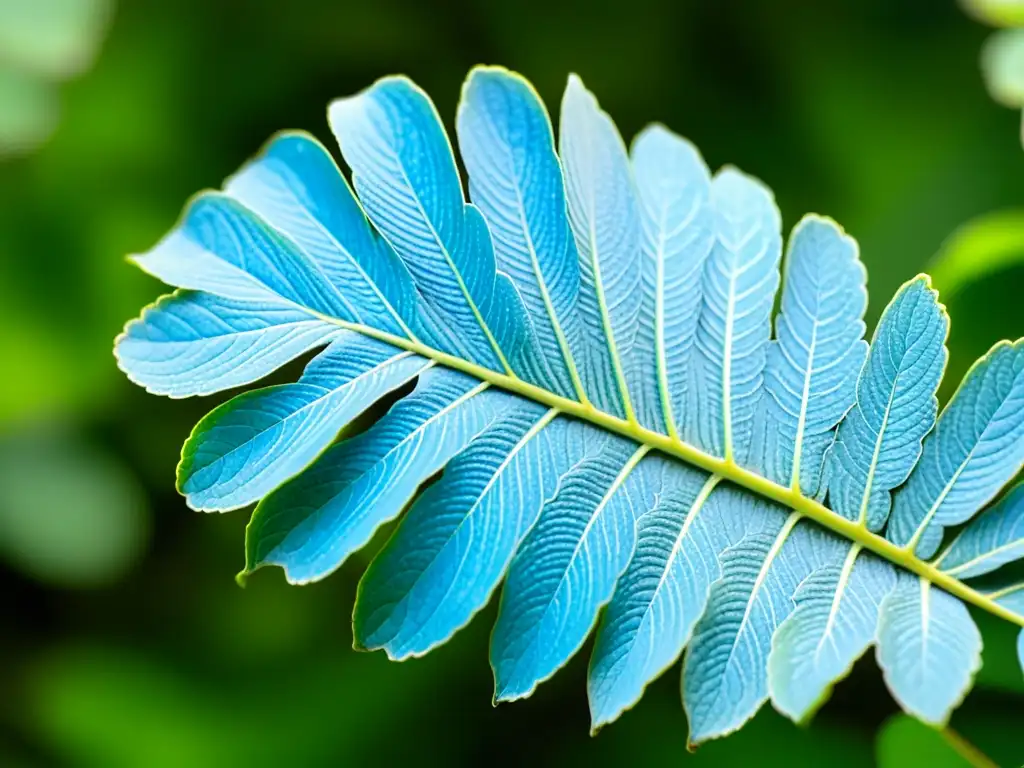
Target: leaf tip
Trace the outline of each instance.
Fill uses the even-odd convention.
[[[916,291],[930,295],[942,312],[945,313],[945,306],[938,301],[939,294],[938,290],[933,286],[933,281],[931,275],[927,273],[921,272],[904,284],[897,293],[902,293],[906,291]]]
[[[491,64],[476,64],[469,72],[465,81],[464,88],[474,81],[486,80],[511,79],[525,81],[523,77],[517,73],[501,65]]]
[[[729,209],[736,211],[759,211],[770,218],[772,229],[780,236],[782,221],[773,190],[759,178],[742,170],[735,165],[727,164],[719,168],[711,180],[712,199],[724,210]]]
[[[596,737],[601,730],[612,722],[617,719],[618,714],[609,715],[608,713],[597,710],[592,703],[591,708],[591,723],[589,731],[591,737]]]
[[[495,707],[500,704],[505,703],[511,703],[528,698],[533,694],[537,687],[535,682],[531,687],[524,689],[516,689],[507,684],[499,689],[499,684],[496,679],[495,686],[495,691],[493,696],[492,703]]]

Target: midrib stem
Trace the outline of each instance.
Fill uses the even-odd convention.
[[[912,551],[898,546],[868,529],[863,523],[849,520],[796,490],[782,486],[727,459],[716,457],[678,439],[646,429],[642,426],[556,394],[511,375],[498,372],[438,350],[418,342],[369,327],[337,319],[300,307],[324,322],[385,342],[435,361],[441,365],[466,374],[500,388],[613,432],[711,473],[795,511],[896,565],[924,578],[945,591],[1014,624],[1024,627],[1024,619],[966,584],[913,555]]]

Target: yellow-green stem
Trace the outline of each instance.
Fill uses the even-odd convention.
[[[803,496],[798,489],[785,487],[736,464],[731,458],[725,459],[708,454],[676,438],[648,430],[634,421],[628,421],[596,409],[591,405],[570,400],[509,374],[500,373],[413,341],[368,327],[317,314],[324,321],[416,353],[446,367],[465,373],[497,387],[556,409],[569,416],[584,420],[707,471],[795,511],[896,565],[924,578],[945,591],[996,616],[1023,627],[1024,618],[931,564],[916,557],[911,550],[896,545],[868,529],[862,521],[851,521],[811,498]]]
[[[950,728],[942,728],[940,733],[949,745],[974,768],[998,768],[997,764],[990,759],[976,747]]]

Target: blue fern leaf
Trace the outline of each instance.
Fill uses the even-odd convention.
[[[580,270],[566,212],[563,180],[548,114],[532,86],[519,76],[497,67],[474,68],[464,87],[457,118],[459,145],[468,172],[471,198],[483,213],[492,234],[498,267],[510,276],[521,294],[538,341],[540,354],[524,361],[528,379],[565,397],[587,400],[576,366],[577,357],[582,358],[582,332],[576,304],[580,288]]]
[[[584,343],[580,374],[596,408],[634,422],[639,404],[632,401],[647,395],[650,389],[637,382],[636,371],[630,363],[639,327],[641,295],[640,254],[640,217],[627,154],[616,126],[575,74],[570,77],[562,102],[559,140],[569,218],[578,251],[581,280],[578,308],[584,331]],[[644,404],[643,414],[652,411]]]
[[[239,201],[284,235],[316,264],[335,287],[351,301],[356,321],[399,336],[416,339],[413,329],[423,324],[423,308],[410,275],[389,245],[373,233],[344,178],[325,148],[311,136],[299,133],[285,133],[272,140],[259,155],[225,183],[225,192]],[[437,343],[436,333],[426,338]]]
[[[593,731],[612,721],[640,699],[647,684],[675,662],[689,638],[694,624],[702,613],[710,586],[720,575],[717,558],[718,548],[704,519],[706,500],[721,478],[694,472],[692,483],[676,498],[669,499],[638,519],[636,549],[626,571],[621,576],[600,624],[588,676],[588,693]]]
[[[997,345],[974,365],[939,418],[934,432],[926,438],[922,454],[906,484],[895,496],[888,536],[894,543],[914,549],[919,557],[926,558],[934,554],[940,545],[945,527],[959,524],[969,519],[996,494],[1020,469],[1024,461],[1024,339],[1012,345],[1004,342]]]
[[[703,302],[695,341],[699,356],[699,396],[697,414],[687,438],[712,454],[744,464],[750,447],[757,407],[762,391],[766,354],[771,328],[771,310],[778,285],[781,250],[781,218],[770,191],[759,182],[733,169],[722,170],[714,177],[711,190],[716,239],[704,269],[702,281]]]
[[[793,609],[793,596],[801,582],[814,571],[833,557],[840,543],[814,526],[798,525],[800,517],[797,512],[787,516],[778,508],[770,507],[771,520],[762,530],[750,533],[721,555],[722,578],[712,587],[706,612],[697,626],[685,660],[683,683],[683,697],[690,724],[690,744],[696,744],[734,732],[753,716],[769,696],[767,665],[772,637],[779,625]],[[748,498],[745,503],[748,510],[752,503]]]
[[[683,433],[685,420],[693,418],[687,397],[693,397],[691,378],[694,339],[701,303],[701,274],[715,236],[710,199],[710,174],[694,145],[659,126],[651,126],[643,131],[633,143],[631,155],[642,225],[642,290],[641,321],[634,364],[647,391],[639,403],[646,409],[640,416],[640,421],[677,438]]]
[[[953,710],[965,696],[981,663],[981,635],[962,602],[932,586],[929,581],[901,572],[898,585],[884,600],[879,624],[877,656],[888,687],[905,710],[926,722],[938,726],[944,726]]]
[[[635,520],[655,505],[665,472],[679,469],[658,455],[645,456],[646,450],[615,436],[604,440],[599,452],[579,462],[563,478],[555,495],[546,503],[533,529],[527,534],[509,568],[491,643],[491,661],[496,683],[495,701],[509,701],[527,696],[575,654],[593,627],[600,608],[611,598],[618,577],[627,566],[635,544]]]
[[[212,393],[257,381],[287,362],[329,341],[338,331],[337,327],[284,302],[268,301],[254,303],[221,298],[212,294],[179,291],[163,297],[143,312],[140,318],[129,323],[114,346],[119,365],[133,381],[153,393],[178,398]]]
[[[369,431],[331,447],[304,473],[265,498],[257,508],[246,532],[247,572],[269,563],[281,566],[292,583],[302,583],[324,577],[367,542],[379,525],[397,516],[421,484],[467,444],[513,402],[510,396],[455,372],[434,368],[423,373],[413,394],[400,401]]]
[[[276,302],[304,308],[313,315],[357,322],[358,313],[351,300],[339,292],[319,267],[288,240],[265,224],[260,218],[235,200],[220,193],[209,192],[199,195],[189,206],[181,223],[148,253],[134,257],[134,261],[144,270],[170,285],[207,292],[224,298],[265,303]]]
[[[854,241],[828,218],[804,216],[790,239],[780,311],[772,322],[782,247],[780,214],[767,187],[730,167],[711,177],[695,147],[658,125],[642,131],[628,154],[613,122],[574,75],[562,99],[557,152],[545,107],[524,78],[494,66],[473,70],[463,90],[456,123],[474,204],[466,201],[450,142],[430,99],[405,77],[390,77],[330,107],[328,118],[352,174],[353,191],[326,148],[304,133],[281,133],[217,191],[198,194],[171,232],[135,262],[177,290],[146,309],[115,341],[116,361],[134,382],[171,397],[203,395],[252,383],[299,356],[319,350],[298,381],[239,394],[201,420],[183,449],[178,488],[195,510],[228,510],[258,501],[247,528],[245,574],[274,563],[293,584],[323,579],[372,538],[381,526],[406,512],[360,582],[353,620],[355,644],[400,659],[426,654],[468,623],[505,579],[490,649],[497,701],[525,697],[575,655],[598,626],[586,685],[595,731],[638,702],[646,685],[684,654],[682,692],[693,744],[740,728],[768,700],[793,720],[806,721],[872,643],[888,684],[906,712],[940,725],[966,693],[979,663],[980,641],[968,604],[1024,626],[1024,585],[1015,569],[1024,554],[1024,493],[1019,487],[979,514],[1024,461],[1024,342],[998,344],[973,367],[935,426],[949,319],[924,275],[901,287],[865,346],[865,276]],[[963,527],[941,554],[927,563],[951,526]]]
[[[719,555],[758,525],[757,510],[749,510],[749,500],[733,488],[718,487],[721,478],[692,472],[671,497],[662,499],[657,507],[638,519],[636,549],[628,567],[619,580],[598,631],[587,680],[593,730],[612,721],[641,698],[646,685],[674,663],[689,640],[694,626],[704,611],[711,585],[720,578]]]
[[[768,665],[771,700],[777,709],[798,722],[806,721],[827,698],[834,683],[848,674],[854,663],[874,642],[882,601],[896,585],[896,571],[890,564],[864,552],[856,544],[832,562],[816,570],[801,583],[794,596],[796,607],[774,635]]]
[[[961,579],[976,577],[993,571],[1005,564],[1024,558],[1024,484],[1019,484],[997,504],[966,526],[936,562],[942,570]]]
[[[492,369],[511,372],[509,361],[518,357],[527,338],[524,307],[508,277],[497,272],[490,234],[479,210],[465,201],[450,143],[430,98],[405,77],[388,77],[357,96],[332,102],[328,116],[346,161],[353,170],[353,182],[366,213],[402,258],[422,292],[442,315],[450,318],[473,361]]]
[[[888,519],[891,503],[891,491],[907,479],[921,453],[921,440],[934,425],[937,406],[935,394],[946,363],[945,339],[948,333],[948,318],[926,276],[920,276],[902,286],[885,311],[876,330],[867,359],[858,379],[856,403],[840,424],[828,461],[830,505],[835,511],[851,520],[862,521],[872,530],[879,530]]]
[[[354,617],[356,641],[365,648],[384,648],[390,657],[399,659],[421,654],[446,640],[484,606],[499,582],[522,537],[533,525],[547,500],[553,497],[567,472],[594,455],[602,443],[600,432],[583,423],[564,418],[524,402],[499,419],[448,465],[442,478],[417,500],[383,550],[378,554],[361,581]]]
[[[199,422],[183,449],[178,472],[178,488],[194,509],[209,511],[231,510],[254,502],[305,468],[328,446],[342,427],[388,392],[407,382],[432,363],[420,357],[358,334],[342,331],[340,336],[309,365],[298,382],[243,393],[214,410]]]
[[[817,495],[825,452],[833,440],[834,430],[855,400],[855,383],[867,352],[862,319],[867,299],[865,287],[866,273],[859,260],[856,243],[831,221],[808,215],[795,228],[789,242],[780,312],[776,319],[776,339],[769,345],[765,374],[768,410],[774,446],[764,459],[766,473],[778,483],[796,488],[811,497]]]

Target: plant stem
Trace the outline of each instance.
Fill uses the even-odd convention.
[[[942,736],[951,747],[955,751],[971,765],[975,768],[998,768],[998,765],[989,758],[976,747],[951,728],[947,727],[940,730]]]
[[[1024,618],[959,580],[915,556],[912,549],[900,547],[868,529],[862,521],[852,521],[829,509],[815,500],[802,495],[798,489],[785,487],[735,463],[731,458],[718,458],[674,437],[649,430],[632,420],[626,420],[596,409],[592,404],[573,401],[525,381],[512,374],[501,373],[413,341],[365,326],[314,313],[307,308],[301,308],[324,321],[410,351],[505,390],[556,409],[569,416],[591,423],[716,475],[795,511],[896,565],[921,577],[947,592],[996,616],[1023,627]]]

